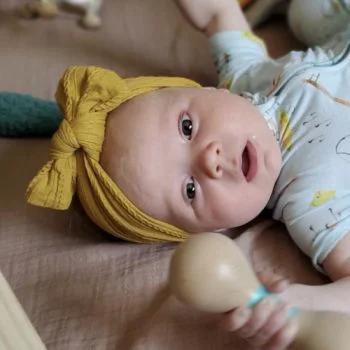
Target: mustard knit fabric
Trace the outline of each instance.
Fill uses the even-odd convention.
[[[106,119],[109,113],[122,103],[136,96],[164,87],[200,87],[196,82],[184,78],[170,77],[142,77],[123,79],[112,71],[92,66],[74,66],[68,68],[60,80],[56,94],[56,98],[64,116],[59,128],[52,137],[50,151],[50,159],[29,184],[26,195],[27,201],[34,205],[63,210],[69,208],[73,195],[77,192],[82,205],[88,215],[99,227],[108,232],[123,239],[135,242],[180,241],[186,239],[187,233],[176,227],[153,218],[139,210],[123,193],[116,184],[107,174],[99,164],[99,160],[104,139]]]

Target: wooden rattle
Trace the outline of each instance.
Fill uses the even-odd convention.
[[[222,313],[243,305],[253,306],[270,294],[259,281],[253,271],[245,257],[233,240],[221,234],[215,233],[203,233],[194,235],[178,247],[174,253],[170,265],[169,283],[172,293],[181,301],[203,311]],[[325,311],[313,311],[299,310],[294,317],[298,317],[299,331],[291,348],[295,350],[350,350],[350,318],[347,314]]]

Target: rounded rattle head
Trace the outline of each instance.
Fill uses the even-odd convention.
[[[170,265],[169,285],[174,295],[181,301],[203,311],[214,312],[226,312],[240,305],[244,305],[248,303],[260,284],[244,256],[233,240],[219,233],[203,233],[191,235],[189,239],[180,245],[173,254]]]

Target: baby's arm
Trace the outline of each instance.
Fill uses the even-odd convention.
[[[175,0],[187,19],[191,22],[193,26],[207,35],[208,37],[213,35],[218,32],[229,30],[249,31],[250,27],[241,10],[240,6],[236,0]]]
[[[213,59],[218,75],[219,87],[229,89],[232,93],[239,94],[246,92],[253,94],[258,92],[266,94],[271,91],[276,77],[280,75],[285,63],[280,63],[276,62],[269,57],[266,47],[262,40],[253,34],[240,8],[237,0],[175,0],[186,17],[195,28],[203,32],[208,38]]]
[[[350,313],[350,302],[349,298],[350,292],[350,233],[342,239],[327,257],[323,263],[323,268],[334,282],[329,284],[318,286],[311,286],[299,284],[292,284],[286,291],[282,293],[282,297],[298,307],[316,310],[329,310]]]

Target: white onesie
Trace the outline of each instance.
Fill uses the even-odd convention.
[[[269,58],[262,41],[249,32],[227,31],[215,34],[210,40],[215,63],[219,76],[219,86],[229,88],[233,93],[241,94],[252,101],[262,113],[270,127],[274,132],[282,152],[282,169],[267,207],[273,210],[273,217],[285,224],[292,238],[305,254],[310,256],[316,268],[323,272],[322,263],[332,249],[350,230],[350,27],[349,30],[338,35],[326,45],[299,52],[292,52],[277,60]]]

